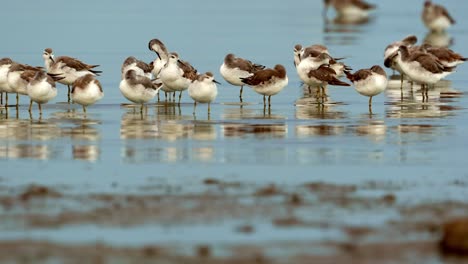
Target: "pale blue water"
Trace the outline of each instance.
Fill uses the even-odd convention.
[[[27,111],[28,100],[22,97],[20,111],[10,110],[7,119],[4,110],[0,120],[0,183],[6,186],[16,186],[31,183],[72,185],[81,191],[111,191],[110,184],[115,181],[129,189],[146,184],[149,178],[170,178],[175,184],[208,177],[255,182],[271,182],[288,185],[308,181],[350,182],[355,183],[376,180],[393,182],[409,182],[412,187],[401,195],[402,201],[437,200],[464,200],[468,192],[462,188],[444,189],[444,185],[455,180],[467,182],[468,128],[467,102],[468,66],[461,65],[442,87],[430,93],[430,102],[423,105],[417,92],[411,97],[405,89],[405,102],[400,104],[400,89],[392,89],[374,98],[373,115],[368,114],[367,99],[348,87],[329,87],[329,95],[334,103],[322,109],[313,104],[303,106],[303,93],[293,65],[292,49],[295,44],[323,43],[328,46],[333,55],[346,58],[345,62],[355,69],[383,63],[383,51],[386,45],[413,33],[423,40],[427,33],[420,19],[422,4],[418,1],[376,1],[379,7],[373,14],[369,22],[361,25],[339,25],[323,22],[321,1],[166,1],[162,4],[155,1],[7,1],[2,4],[2,22],[9,27],[3,35],[0,47],[1,56],[32,65],[43,65],[42,52],[47,47],[53,48],[56,54],[76,57],[91,64],[99,64],[103,74],[99,77],[106,95],[97,105],[90,107],[87,118],[82,117],[80,106],[61,104],[66,98],[65,88],[60,84],[58,97],[46,106],[42,121],[35,111],[31,120]],[[222,84],[208,121],[204,104],[197,107],[196,119],[192,115],[192,101],[185,92],[180,108],[150,105],[143,118],[120,104],[127,102],[118,89],[121,64],[126,57],[132,55],[149,62],[156,56],[146,48],[151,38],[160,38],[171,51],[177,51],[183,59],[191,62],[200,72],[211,71]],[[260,96],[248,89],[244,89],[244,100],[251,104],[241,107],[229,104],[238,100],[238,88],[225,83],[218,71],[225,55],[230,52],[271,67],[278,63],[286,66],[290,84],[279,94],[273,97],[271,113],[264,112]],[[458,22],[448,33],[453,40],[452,49],[467,56],[468,23],[464,16],[468,1],[443,1]],[[107,240],[113,241],[111,232]]]

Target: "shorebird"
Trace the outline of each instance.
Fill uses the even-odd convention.
[[[306,52],[307,56],[311,56],[311,53],[315,50],[316,54],[325,53],[330,55],[327,47],[323,45],[317,44],[312,45],[307,47],[304,47],[300,44],[296,44],[293,51],[294,53],[294,66],[295,64],[296,68],[303,58]]]
[[[354,84],[356,91],[362,95],[369,97],[369,106],[370,112],[372,107],[372,98],[385,90],[387,86],[388,82],[386,74],[384,70],[378,65],[375,65],[368,69],[362,69],[355,72],[354,74],[347,71],[345,72],[348,79]]]
[[[208,103],[208,114],[210,114],[210,103],[216,98],[217,94],[217,84],[221,84],[215,80],[211,72],[207,72],[200,75],[189,85],[188,89],[188,93],[190,97],[194,100],[194,110],[193,114],[195,114],[195,111],[197,103]]]
[[[187,62],[181,61],[177,53],[174,52],[169,54],[169,59],[167,63],[160,73],[160,78],[165,88],[175,92],[180,90],[179,99],[179,105],[181,100],[182,92],[187,89],[191,82],[197,78],[197,70]]]
[[[402,70],[411,80],[421,84],[422,88],[421,90],[427,92],[429,85],[433,85],[449,74],[454,70],[454,67],[447,67],[442,64],[435,56],[429,53],[416,51],[410,53],[407,46],[400,46],[395,56],[397,62]]]
[[[125,77],[120,83],[119,87],[121,92],[124,96],[127,99],[134,103],[141,104],[141,113],[143,109],[143,105],[155,97],[161,86],[152,82],[148,77],[142,76],[137,75],[136,70],[130,70],[126,72]]]
[[[82,76],[89,74],[97,75],[102,72],[93,69],[100,65],[92,65],[86,64],[77,59],[71,57],[65,56],[61,56],[54,59],[53,49],[49,48],[45,48],[43,55],[43,58],[45,62],[46,71],[53,74],[61,74],[64,78],[58,82],[68,86],[68,102],[70,102],[70,91],[71,93],[70,85],[72,85],[76,79]]]
[[[337,77],[344,76],[344,71],[349,71],[352,69],[343,63],[337,61],[344,58],[333,58],[330,54],[327,47],[323,45],[319,44],[315,44],[304,48],[300,44],[296,44],[294,48],[294,63],[296,68],[300,62],[304,59],[310,57],[315,58],[319,56],[320,54],[324,53],[330,55],[328,62],[322,61],[322,64],[329,64],[331,68],[335,70]],[[309,66],[310,69],[315,69],[317,65],[314,66],[310,65]]]
[[[87,74],[77,79],[73,84],[72,88],[71,95],[73,102],[82,105],[83,112],[86,113],[86,107],[95,103],[101,99],[104,95],[102,87],[100,83],[93,74]]]
[[[392,43],[387,46],[384,51],[384,63],[385,67],[390,68],[395,71],[395,70],[400,73],[401,81],[401,89],[403,86],[404,73],[395,60],[395,55],[397,52],[400,46],[402,46],[413,47],[417,42],[417,37],[414,35],[409,35],[403,39]]]
[[[286,74],[286,71],[283,65],[278,64],[272,69],[269,68],[257,71],[251,76],[245,78],[241,78],[242,82],[246,84],[252,88],[256,92],[263,96],[264,109],[266,106],[266,96],[268,96],[268,106],[271,107],[271,96],[277,94],[287,86],[288,82],[288,78]]]
[[[10,88],[8,84],[8,80],[7,78],[9,70],[13,62],[10,58],[3,58],[1,59],[0,60],[0,86],[1,100],[0,104],[3,104],[3,95],[5,92],[5,106],[9,105],[8,104],[8,93],[14,92],[10,89]]]
[[[428,0],[424,1],[424,7],[422,13],[422,19],[426,27],[430,30],[436,32],[443,32],[452,25],[455,24],[455,20],[452,17],[448,12],[446,8],[440,5],[435,4]]]
[[[306,85],[310,86],[317,86],[321,89],[317,89],[317,93],[316,97],[322,99],[322,103],[326,100],[327,96],[325,92],[326,85],[347,86],[351,86],[348,83],[341,81],[337,78],[336,73],[328,64],[324,64],[316,69],[309,70],[303,80]]]
[[[31,114],[33,101],[37,103],[40,114],[42,117],[42,104],[44,104],[56,97],[57,93],[55,82],[63,78],[59,76],[52,76],[41,70],[42,71],[36,71],[33,77],[32,77],[27,85],[27,93],[30,98],[30,102],[29,111]]]
[[[125,73],[129,70],[131,69],[136,71],[137,75],[145,76],[149,78],[151,78],[153,68],[148,64],[140,60],[139,60],[132,56],[126,58],[121,68],[122,80],[125,76]]]
[[[35,67],[25,64],[13,63],[11,66],[7,75],[8,85],[12,92],[16,94],[16,106],[18,109],[19,103],[19,94],[26,95],[28,94],[27,90],[27,86],[29,82],[35,75],[39,71],[43,70],[39,67]]]
[[[442,64],[447,67],[454,67],[463,63],[468,59],[448,48],[439,47],[435,47],[428,44],[424,44],[421,46],[421,50],[422,50],[433,55],[437,57]]]
[[[229,83],[236,86],[240,86],[240,93],[239,97],[242,104],[243,100],[242,96],[244,83],[242,82],[241,78],[246,78],[253,75],[256,72],[265,68],[265,66],[258,64],[252,63],[251,61],[241,58],[235,56],[235,55],[231,53],[226,55],[223,63],[220,68],[220,72],[223,78]]]
[[[325,6],[324,11],[324,15],[326,15],[329,6],[331,6],[335,9],[339,16],[348,17],[367,17],[369,11],[374,9],[377,7],[362,0],[324,0],[324,4]]]
[[[153,51],[156,53],[157,57],[153,62],[153,66],[152,73],[154,78],[158,78],[160,72],[169,59],[169,53],[165,45],[158,39],[153,39],[149,41],[148,46],[149,50]]]

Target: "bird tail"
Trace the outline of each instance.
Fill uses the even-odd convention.
[[[333,81],[328,82],[328,84],[338,86],[349,86],[351,85],[345,82],[341,81],[340,80],[335,78],[336,79],[331,80]]]
[[[90,72],[98,76],[103,72],[101,71],[93,70],[89,70]]]

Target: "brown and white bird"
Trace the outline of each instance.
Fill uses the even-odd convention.
[[[160,84],[153,83],[150,79],[144,76],[138,75],[135,70],[128,70],[125,74],[125,78],[121,81],[119,86],[120,90],[124,97],[134,103],[141,104],[141,108],[140,111],[142,111],[145,103],[146,103],[155,97],[160,88]]]
[[[335,71],[327,64],[322,64],[318,69],[311,70],[307,73],[307,77],[305,83],[310,86],[318,86],[320,89],[317,90],[317,98],[321,98],[322,103],[327,100],[327,96],[325,90],[327,85],[344,86],[349,86],[351,85],[338,79]]]
[[[65,77],[50,75],[45,72],[41,70],[40,71],[36,71],[34,76],[32,77],[27,85],[27,93],[30,98],[30,102],[29,111],[31,114],[33,101],[37,103],[40,114],[42,117],[42,104],[44,104],[56,97],[57,91],[55,82]]]
[[[264,107],[266,107],[266,96],[268,96],[268,106],[271,107],[271,96],[272,96],[280,92],[288,83],[288,79],[284,65],[277,64],[273,69],[269,68],[257,71],[251,76],[245,78],[241,78],[242,82],[250,87],[256,92],[263,95],[263,99]]]
[[[252,76],[256,72],[265,68],[265,66],[258,64],[256,64],[248,60],[238,57],[231,53],[226,55],[223,63],[220,68],[220,72],[223,78],[229,83],[236,86],[240,86],[240,93],[239,97],[242,104],[243,100],[242,96],[244,83],[242,82],[241,78],[246,78]]]
[[[384,66],[400,73],[401,81],[401,89],[403,86],[404,74],[398,63],[396,61],[396,56],[395,56],[400,46],[405,46],[409,48],[414,47],[414,46],[417,42],[417,37],[414,35],[409,35],[401,40],[393,42],[386,47],[384,51]],[[409,51],[411,52],[411,48]]]
[[[145,76],[149,78],[153,77],[152,76],[152,71],[153,69],[150,64],[148,64],[140,60],[139,60],[132,56],[126,58],[122,65],[121,69],[122,79],[124,78],[126,72],[131,69],[135,70],[138,75]]]
[[[17,63],[13,63],[10,68],[7,75],[8,85],[12,92],[16,94],[16,107],[20,106],[19,105],[19,95],[28,95],[27,86],[29,82],[35,75],[39,71],[43,70],[39,67],[34,67],[29,65]]]
[[[346,71],[346,75],[349,80],[353,83],[356,90],[359,94],[369,97],[369,110],[372,106],[372,98],[385,90],[387,86],[388,82],[386,74],[384,70],[378,65],[375,65],[370,68],[366,69],[361,69],[353,73]]]
[[[98,101],[103,98],[104,94],[101,84],[95,77],[95,75],[91,74],[87,74],[75,80],[72,87],[71,95],[73,102],[82,105],[83,111],[86,114],[86,107],[94,104]]]
[[[53,50],[50,48],[46,48],[43,53],[43,57],[45,64],[46,69],[48,73],[59,74],[66,78],[58,81],[63,84],[68,86],[68,102],[70,102],[70,96],[71,90],[70,85],[72,85],[78,78],[88,74],[98,75],[103,72],[95,70],[93,69],[100,65],[91,65],[84,63],[78,59],[66,56],[62,56],[54,58]]]
[[[438,58],[431,54],[426,52],[415,51],[410,54],[408,47],[404,46],[400,46],[395,56],[395,59],[404,73],[413,81],[420,83],[424,87],[428,88],[428,85],[433,85],[454,71],[454,67],[450,67],[444,66]]]
[[[214,78],[213,74],[210,72],[206,72],[206,73],[198,75],[197,79],[192,82],[188,88],[188,93],[190,97],[194,100],[194,110],[193,114],[195,114],[196,107],[197,103],[208,103],[208,114],[210,114],[210,105],[212,101],[216,98],[218,92],[216,84],[220,84]]]
[[[0,60],[0,85],[1,101],[0,103],[3,104],[3,94],[5,94],[5,106],[9,105],[8,104],[8,93],[12,93],[13,92],[10,88],[8,84],[8,73],[10,68],[13,63],[13,61],[9,58],[3,58],[1,59]]]
[[[324,0],[324,4],[325,6],[324,11],[324,15],[326,15],[329,6],[331,6],[335,9],[339,16],[348,17],[367,17],[370,10],[376,9],[376,6],[368,3],[362,0]]]
[[[169,59],[169,53],[166,47],[163,42],[158,39],[153,39],[149,41],[148,46],[149,50],[155,52],[157,56],[153,62],[152,66],[153,66],[152,70],[153,78],[159,78],[159,74],[162,69],[168,61]]]
[[[444,66],[449,67],[454,67],[463,63],[468,59],[448,48],[440,47],[435,47],[428,44],[424,44],[421,46],[421,50],[431,54],[438,58],[439,60]]]
[[[451,25],[455,24],[455,20],[453,18],[448,12],[446,8],[440,5],[432,3],[430,0],[426,0],[424,3],[424,7],[422,13],[422,19],[426,27],[430,30],[434,32],[442,32],[449,28]]]
[[[169,59],[165,66],[161,71],[159,75],[162,83],[165,88],[171,91],[175,92],[179,91],[179,104],[181,100],[182,92],[187,89],[191,82],[197,78],[197,70],[189,63],[185,61],[180,60],[178,54],[174,52],[169,54]]]

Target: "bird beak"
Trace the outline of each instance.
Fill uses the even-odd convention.
[[[53,56],[48,57],[50,58],[53,63],[55,63],[55,61],[53,57]]]
[[[161,58],[161,57],[159,53],[157,52],[155,52],[157,55],[160,60]]]
[[[213,82],[217,84],[220,84],[221,86],[221,83],[213,79]]]

